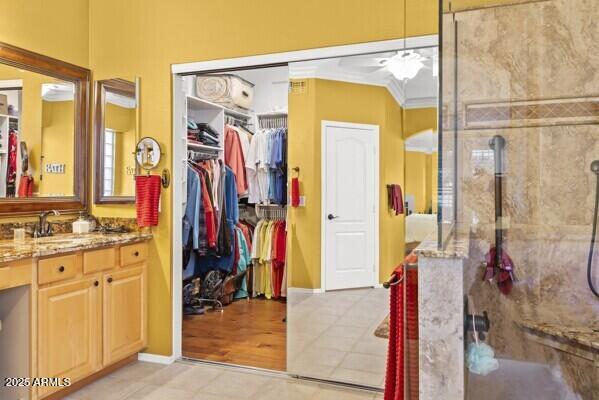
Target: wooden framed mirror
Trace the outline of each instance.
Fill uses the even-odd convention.
[[[94,128],[94,152],[95,156],[94,171],[94,199],[96,204],[123,204],[135,202],[135,180],[136,169],[134,153],[138,135],[139,107],[138,95],[139,79],[113,79],[95,81]]]
[[[46,210],[57,210],[64,214],[87,209],[87,199],[88,151],[90,71],[84,68],[0,42],[0,215],[29,215]]]

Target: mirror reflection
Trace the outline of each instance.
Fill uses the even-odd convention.
[[[110,198],[133,200],[135,192],[134,181],[136,168],[133,154],[137,140],[138,103],[137,98],[137,85],[135,79],[112,79],[97,82],[96,94],[100,107],[96,107],[96,137],[97,155],[96,174],[100,187],[96,187],[97,193],[96,198],[108,202]]]
[[[160,146],[157,141],[151,138],[147,137],[143,138],[138,142],[136,152],[136,160],[138,165],[145,170],[152,170],[159,164],[161,156],[161,151]]]
[[[5,65],[0,65],[0,198],[29,197],[60,197],[73,196],[74,192],[75,86],[72,82],[62,81],[51,77]]]

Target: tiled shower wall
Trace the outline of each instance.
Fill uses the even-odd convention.
[[[443,109],[451,111],[457,108],[457,204],[459,225],[472,231],[471,253],[465,279],[465,291],[471,295],[478,310],[488,310],[492,326],[489,339],[499,358],[549,365],[563,376],[563,382],[579,394],[584,392],[584,371],[545,347],[528,341],[516,324],[523,319],[573,326],[599,327],[599,303],[589,290],[586,280],[586,266],[592,223],[596,177],[590,170],[591,161],[599,158],[599,29],[599,2],[595,0],[552,0],[455,13],[444,17],[444,62]],[[483,271],[479,266],[494,239],[494,204],[493,155],[488,145],[489,139],[498,133],[506,139],[506,175],[504,179],[504,214],[509,222],[504,247],[514,261],[518,280],[509,296],[501,295],[496,287],[481,281]],[[443,158],[452,158],[453,147],[444,145],[451,141],[453,119],[450,111],[444,122]],[[457,47],[457,85],[454,84],[454,46]],[[455,15],[458,36],[454,36],[448,24]],[[453,104],[457,88],[457,105]],[[599,278],[599,265],[594,275]]]

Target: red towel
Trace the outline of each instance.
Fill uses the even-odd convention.
[[[418,400],[419,396],[419,360],[418,339],[419,335],[418,328],[418,271],[415,269],[411,269],[406,272],[406,284],[405,288],[406,308],[406,352],[408,369],[407,372],[408,377],[407,382],[408,387],[407,392],[410,400]],[[416,257],[409,255],[405,262],[417,262],[407,260],[411,257]]]
[[[387,368],[385,382],[384,400],[404,400],[404,329],[403,310],[404,306],[403,302],[404,284],[403,279],[402,282],[390,287],[390,308],[389,331],[389,339],[387,359]],[[402,279],[404,272],[404,268],[401,264],[394,271],[398,279]]]
[[[401,186],[397,184],[393,184],[392,186],[391,184],[391,197],[392,209],[395,211],[395,215],[403,214],[404,212],[403,198],[402,193]]]
[[[297,177],[293,177],[291,180],[291,203],[292,207],[298,207],[300,203],[299,179]]]
[[[22,175],[20,178],[18,189],[18,197],[32,197],[34,181],[33,177],[26,175]]]
[[[161,177],[157,175],[146,176],[140,175],[136,177],[136,205],[137,223],[139,227],[158,226],[159,207],[161,184]]]
[[[405,276],[404,280],[399,284],[391,286],[390,301],[389,336],[389,342],[387,358],[387,367],[384,400],[404,400],[404,391],[405,389],[409,400],[419,400],[419,379],[418,370],[419,366],[418,335],[418,272],[415,268],[406,271],[403,264],[394,269],[394,274],[400,279]],[[418,259],[416,255],[410,254],[405,259],[404,264],[416,264]],[[404,372],[405,362],[407,356],[407,380]],[[405,310],[404,307],[404,293],[405,295]],[[404,320],[404,309],[406,314]]]

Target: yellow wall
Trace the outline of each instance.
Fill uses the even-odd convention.
[[[426,154],[425,165],[425,206],[424,210],[426,213],[431,212],[432,208],[432,181],[433,183],[432,176],[432,158],[431,154]]]
[[[438,208],[438,152],[433,152],[431,156],[431,194],[432,212],[437,214]]]
[[[42,136],[41,145],[43,162],[42,163],[42,179],[38,184],[40,196],[58,195],[63,196],[72,196],[74,191],[74,101],[42,101]],[[45,172],[45,165],[54,163],[65,164],[65,173],[61,174],[49,173]]]
[[[405,187],[404,189],[405,195],[410,194],[414,195],[415,199],[415,212],[420,213],[429,213],[432,209],[432,213],[437,213],[438,191],[437,187],[438,183],[437,175],[438,161],[438,153],[434,152],[430,154],[412,151],[405,151]]]
[[[438,119],[436,106],[431,108],[423,108],[405,109],[405,125],[404,138],[408,138],[413,135],[420,132],[431,129],[437,132],[437,123]]]
[[[89,2],[85,0],[28,0],[24,1],[6,0],[0,0],[0,41],[85,67],[88,67],[89,53]]]
[[[134,175],[127,175],[128,167],[135,168],[135,161],[132,152],[134,151],[136,142],[136,109],[132,108],[130,109],[107,103],[105,109],[105,128],[112,129],[116,132],[115,155],[115,174],[114,191],[113,195],[118,196],[134,196],[135,192],[135,186]]]
[[[289,225],[291,230],[289,247],[291,251],[288,258],[289,283],[290,287],[311,288],[320,288],[321,229],[321,122],[325,120],[379,125],[380,129],[380,217],[379,221],[380,253],[380,278],[381,282],[386,280],[394,267],[403,260],[404,248],[404,215],[396,216],[389,210],[386,188],[386,183],[398,183],[403,186],[403,153],[404,145],[401,129],[402,110],[385,88],[381,87],[317,79],[307,79],[305,92],[292,92],[289,96],[289,132],[288,163],[290,167],[300,167],[301,194],[306,197],[306,206],[291,209]]]
[[[430,161],[430,155],[421,152],[407,151],[405,153],[405,181],[404,196],[413,195],[415,202],[415,212],[420,213],[426,212],[427,208],[427,198],[430,198],[430,191],[427,197],[427,165]]]

